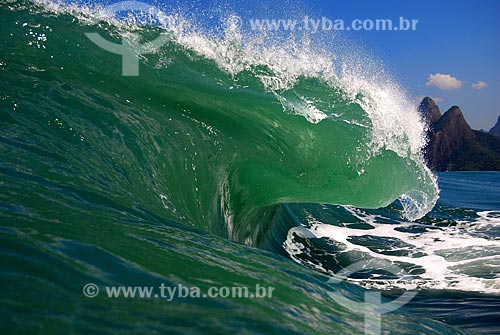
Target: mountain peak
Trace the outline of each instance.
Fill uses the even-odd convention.
[[[489,130],[489,134],[494,135],[500,137],[500,114],[499,116],[496,123],[494,127],[493,127]]]
[[[468,140],[475,138],[475,134],[465,119],[462,112],[458,106],[452,106],[448,111],[431,124],[430,142],[429,142],[427,150],[427,158],[431,166],[440,170],[446,169],[446,163],[456,151],[460,149]]]
[[[463,114],[462,111],[461,111],[459,106],[453,105],[455,106],[450,107],[448,111],[444,114],[448,114],[457,116],[461,115],[463,118]]]
[[[420,113],[424,116],[427,121],[427,122],[431,124],[435,122],[441,117],[441,113],[438,106],[436,104],[434,100],[430,97],[425,97],[420,104],[418,109]]]
[[[434,106],[437,107],[431,98],[425,98],[420,105],[419,109],[427,120],[435,119],[430,124],[428,131],[429,141],[425,149],[425,154],[428,164],[431,168],[439,171],[450,170],[500,170],[500,138],[493,136],[495,134],[500,137],[500,116],[496,125],[490,130],[490,134],[472,130],[458,106],[453,106],[441,116],[433,111]]]
[[[449,133],[454,134],[461,138],[470,138],[474,137],[473,131],[465,119],[462,112],[458,106],[453,106],[434,123],[434,129],[437,131],[444,129]]]

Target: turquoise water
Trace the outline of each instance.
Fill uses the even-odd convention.
[[[105,333],[254,334],[356,334],[364,332],[364,317],[339,304],[329,293],[338,292],[359,302],[367,290],[382,290],[388,299],[404,290],[419,290],[413,302],[383,317],[383,329],[394,334],[457,334],[468,330],[488,332],[498,330],[491,316],[498,307],[499,281],[499,173],[452,173],[439,175],[440,199],[437,181],[421,157],[425,126],[401,89],[389,78],[380,75],[375,86],[369,77],[379,72],[360,68],[347,59],[339,70],[321,50],[281,43],[256,45],[230,27],[223,38],[194,30],[169,30],[169,40],[159,51],[141,56],[139,77],[122,77],[120,57],[98,48],[84,34],[94,31],[111,40],[130,37],[133,32],[145,38],[164,32],[158,25],[123,25],[87,8],[69,8],[5,0],[0,5],[1,36],[0,63],[1,92],[0,99],[0,209],[2,264],[1,332],[6,334]],[[158,287],[196,287],[206,294],[211,287],[274,287],[273,297],[251,298],[113,298],[106,296],[106,286]],[[327,282],[333,274],[359,261],[371,262],[371,268],[334,285]],[[90,282],[101,290],[97,297],[86,297],[81,290]],[[380,268],[381,260],[397,266],[400,272],[390,273]],[[471,311],[466,316],[457,306]]]

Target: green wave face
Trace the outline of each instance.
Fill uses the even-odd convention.
[[[345,204],[361,207],[384,207],[400,197],[407,218],[421,217],[435,204],[438,191],[433,177],[418,152],[423,144],[423,124],[399,88],[380,71],[361,71],[353,60],[332,62],[333,54],[304,45],[263,43],[231,28],[223,38],[190,30],[169,31],[169,41],[158,50],[140,57],[139,76],[122,76],[122,58],[97,47],[84,33],[96,33],[116,43],[136,33],[145,40],[152,40],[162,31],[159,27],[128,25],[104,18],[91,10],[61,8],[52,3],[41,6],[26,2],[0,1],[0,235],[2,254],[2,282],[7,289],[0,302],[0,311],[6,317],[0,328],[1,334],[66,333],[229,334],[237,333],[260,334],[356,334],[364,332],[364,316],[341,307],[329,294],[340,291],[357,301],[363,300],[364,289],[348,282],[332,287],[325,276],[272,252],[307,242],[301,236],[288,240],[289,227],[297,225],[299,216],[311,210],[318,219],[326,212],[318,203]],[[104,296],[104,286],[156,286],[162,284],[200,287],[204,293],[212,286],[268,286],[276,288],[273,299],[177,299],[171,302],[147,299],[109,299]],[[416,334],[455,334],[459,332],[440,323],[395,312],[383,320],[384,329],[398,335],[410,329]],[[102,290],[97,298],[86,298],[81,292],[86,283],[96,283]],[[319,253],[327,256],[332,247],[321,243]],[[391,205],[391,216],[401,208]],[[297,261],[303,254],[288,254]],[[312,204],[282,205],[307,202]]]
[[[407,103],[399,89],[382,75],[360,76],[346,65],[338,71],[328,59],[306,48],[267,47],[244,44],[236,31],[222,39],[194,33],[169,33],[170,39],[159,51],[141,56],[139,77],[121,76],[121,57],[103,50],[91,42],[83,33],[94,32],[111,41],[119,41],[133,31],[145,38],[157,36],[161,29],[150,27],[118,27],[102,21],[84,22],[89,15],[47,12],[31,5],[17,3],[2,6],[2,35],[6,37],[0,52],[3,93],[0,101],[3,143],[11,144],[3,159],[3,167],[52,184],[43,197],[50,198],[50,192],[60,187],[87,203],[112,203],[114,207],[143,210],[249,244],[256,244],[268,228],[278,204],[303,202],[341,204],[369,208],[384,207],[402,196],[405,213],[410,219],[422,216],[434,206],[438,193],[434,177],[425,166],[419,152],[423,142],[423,126],[411,104]]]

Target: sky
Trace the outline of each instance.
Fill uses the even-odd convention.
[[[315,18],[325,17],[332,20],[341,19],[349,23],[356,19],[391,19],[398,23],[400,17],[412,20],[418,20],[415,31],[344,31],[340,33],[343,39],[349,40],[360,46],[376,59],[381,61],[388,72],[405,88],[409,95],[419,101],[425,96],[433,97],[443,113],[454,105],[458,105],[472,128],[489,130],[495,123],[500,113],[500,0],[422,0],[416,1],[394,0],[321,0],[312,1],[296,0],[143,0],[164,9],[170,7],[175,8],[180,7],[193,14],[200,13],[209,8],[223,14],[234,13],[241,17],[245,23],[249,18],[303,18],[305,14]],[[112,3],[117,0],[105,0],[97,2]]]
[[[346,20],[359,19],[389,18],[398,20],[400,16],[418,20],[415,31],[364,31],[350,32],[348,37],[357,40],[385,63],[389,70],[413,96],[430,96],[434,98],[443,113],[453,105],[458,105],[472,128],[489,130],[495,123],[500,113],[500,0],[411,1],[395,1],[391,0],[373,1],[362,0],[346,1],[321,1],[316,5],[317,11],[323,15],[342,18]]]

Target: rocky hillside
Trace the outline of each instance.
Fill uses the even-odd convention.
[[[426,159],[430,168],[437,171],[491,170],[500,171],[500,138],[492,135],[471,129],[458,106],[452,106],[447,112],[442,115],[439,108],[431,98],[425,97],[418,108],[429,124],[429,142],[425,150]]]
[[[500,116],[499,116],[497,121],[494,127],[490,129],[489,134],[494,135],[500,137]]]

